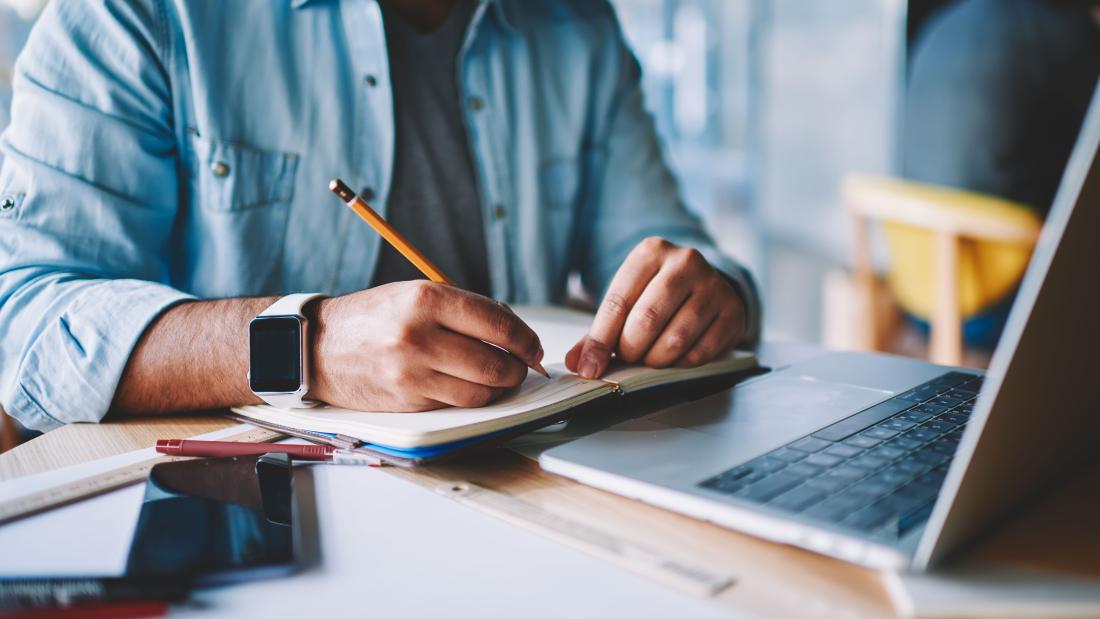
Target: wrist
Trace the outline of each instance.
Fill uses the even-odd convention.
[[[307,398],[326,402],[325,396],[328,392],[325,379],[327,375],[324,363],[325,356],[323,352],[329,331],[325,327],[331,323],[333,298],[326,297],[312,301],[305,306],[302,311],[307,321],[306,359],[310,370],[310,383]]]

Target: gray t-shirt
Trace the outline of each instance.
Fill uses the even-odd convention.
[[[432,32],[420,33],[384,3],[380,3],[386,32],[395,115],[395,158],[392,185],[387,205],[387,220],[462,288],[483,294],[491,293],[481,206],[465,130],[460,112],[460,100],[456,77],[456,60],[474,7],[472,0],[458,0],[444,23]],[[386,243],[380,254],[372,285],[422,278],[420,272]]]

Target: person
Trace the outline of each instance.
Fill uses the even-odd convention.
[[[1044,215],[1049,210],[1093,94],[1100,71],[1100,0],[957,0],[933,15],[921,30],[913,50],[907,91],[903,128],[903,175],[910,179],[984,193],[1022,203]]]
[[[438,0],[324,1],[54,0],[39,19],[17,64],[11,122],[0,143],[5,159],[0,178],[0,332],[3,408],[38,430],[115,414],[156,414],[260,402],[249,386],[248,323],[287,292],[321,292],[330,296],[306,305],[311,399],[356,409],[402,411],[486,404],[520,381],[543,354],[539,337],[504,304],[560,302],[573,272],[601,301],[588,334],[569,352],[568,367],[586,377],[601,376],[613,355],[654,366],[702,364],[734,345],[753,345],[759,334],[760,306],[750,274],[719,252],[696,218],[686,212],[643,103],[639,70],[608,2],[588,0]],[[342,176],[459,285],[427,283],[326,190],[333,176]]]
[[[1050,209],[1100,75],[1100,0],[956,0],[932,15],[921,29],[912,54],[903,125],[902,174],[908,179],[982,193],[1021,203],[1043,217]],[[1015,289],[963,322],[964,341],[978,349],[993,350],[1004,328],[1015,297]],[[916,319],[919,328],[927,329],[925,322]]]

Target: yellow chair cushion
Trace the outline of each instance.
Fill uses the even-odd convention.
[[[1033,247],[1022,244],[963,238],[960,243],[959,258],[960,309],[964,318],[974,315],[996,304],[1017,286],[1028,265]],[[935,263],[933,234],[930,230],[893,222],[882,222],[890,258],[889,283],[899,303],[907,312],[926,320],[931,318],[935,302]],[[946,206],[1016,221],[1039,228],[1042,221],[1033,211],[1019,204],[971,194],[956,193]]]
[[[1014,289],[1026,269],[1030,256],[1030,249],[1012,244],[963,240],[960,247],[959,262],[960,307],[963,317],[969,317],[993,305]],[[898,224],[886,224],[883,228],[890,248],[891,264],[888,281],[900,305],[908,312],[922,319],[930,319],[934,309],[935,295],[933,243],[932,235],[929,231]]]

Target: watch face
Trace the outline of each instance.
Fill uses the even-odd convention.
[[[291,316],[256,317],[250,324],[250,386],[253,391],[259,393],[288,393],[297,391],[302,383],[302,355],[301,346],[303,325],[297,317]]]

